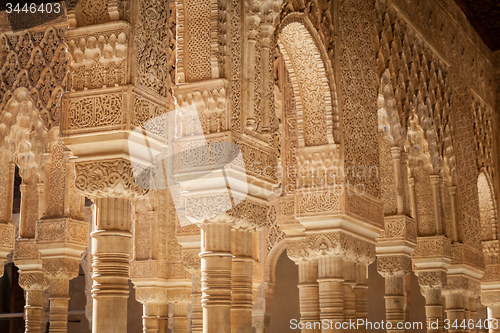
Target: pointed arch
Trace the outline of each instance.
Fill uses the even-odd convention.
[[[481,240],[484,241],[498,240],[498,225],[497,214],[493,189],[490,175],[488,173],[484,167],[480,172],[477,180],[479,204],[479,209],[481,232]]]
[[[337,143],[334,139],[334,132],[338,131],[337,97],[335,93],[335,83],[328,79],[327,70],[318,43],[314,38],[306,18],[302,15],[290,14],[283,20],[278,33],[278,45],[283,55],[285,66],[290,75],[293,90],[296,102],[297,120],[298,142],[299,147],[312,146]]]

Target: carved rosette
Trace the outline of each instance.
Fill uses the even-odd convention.
[[[200,272],[201,270],[201,259],[199,255],[200,250],[197,249],[193,250],[187,250],[183,251],[182,256],[183,254],[183,263],[186,270],[191,274],[195,274]]]

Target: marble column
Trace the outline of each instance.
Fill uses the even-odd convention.
[[[163,304],[159,304],[158,307],[158,333],[168,333],[169,319],[168,306],[169,305],[165,303]]]
[[[237,229],[233,228],[231,238],[233,258],[232,259],[232,296],[231,319],[231,333],[252,333],[252,270],[253,266],[252,249],[252,231],[244,229]]]
[[[24,309],[25,327],[25,333],[40,333],[41,327],[42,305],[42,297],[43,291],[49,286],[47,279],[42,272],[19,270],[19,285],[25,290],[25,305]]]
[[[444,295],[446,303],[446,319],[448,319],[450,324],[448,331],[451,332],[463,333],[468,332],[466,328],[461,327],[462,322],[466,319],[465,316],[465,312],[464,297],[462,296],[463,292],[462,290],[453,291],[445,292]],[[456,325],[452,325],[455,323],[456,321]]]
[[[186,302],[178,302],[173,304],[173,315],[172,319],[173,323],[172,332],[175,333],[187,333],[188,331],[188,303]]]
[[[203,312],[203,333],[231,333],[231,275],[232,263],[231,242],[231,225],[235,222],[226,212],[216,217],[205,221],[202,226],[201,263],[202,300]]]
[[[500,332],[500,283],[491,281],[492,282],[482,282],[481,289],[481,300],[482,304],[488,308],[488,320],[490,321],[488,331],[490,333],[496,333]]]
[[[299,285],[298,283],[299,291],[300,312],[301,316],[299,321],[304,324],[318,322],[320,319],[320,304],[319,293],[320,293],[318,281],[318,261],[314,260],[298,261],[299,277]],[[301,333],[318,333],[322,331],[317,328],[310,328],[312,329],[304,328]]]
[[[201,302],[202,297],[201,286],[201,273],[200,268],[192,273],[192,291],[191,298],[192,302],[191,331],[192,333],[196,333],[203,332],[203,310]]]
[[[343,293],[344,303],[344,321],[347,322],[352,321],[356,321],[356,317],[355,306],[356,306],[354,289],[353,289],[356,284],[356,263],[350,260],[344,259],[342,263],[342,275],[344,279],[343,286],[344,295]],[[348,332],[352,331],[351,329],[347,329]]]
[[[356,263],[356,285],[354,286],[355,300],[355,315],[356,319],[367,320],[367,301],[368,303],[367,294],[368,289],[367,280],[367,266],[363,263]],[[364,326],[362,327],[358,327],[357,331],[362,333],[366,332],[366,327]]]
[[[421,286],[424,292],[425,301],[425,305],[426,319],[427,332],[432,333],[430,332],[440,333],[444,332],[443,327],[443,307],[442,300],[441,287],[431,287],[427,286],[423,287]]]
[[[387,330],[389,333],[403,333],[405,329],[398,329],[398,323],[404,323],[407,318],[405,313],[406,305],[406,301],[404,283],[405,277],[411,270],[411,260],[409,255],[393,255],[391,256],[380,256],[377,260],[377,270],[385,279],[385,297],[386,321],[391,323],[392,328]]]
[[[318,258],[318,272],[319,296],[320,318],[322,320],[327,320],[333,322],[333,326],[336,323],[342,323],[344,319],[344,307],[343,298],[344,292],[342,272],[342,257],[338,256],[326,256]],[[331,328],[321,331],[324,332],[332,332],[339,331]]]
[[[48,290],[49,292],[49,333],[57,332],[62,333],[67,333],[68,309],[70,297],[69,292],[69,281],[72,279],[77,277],[79,272],[79,261],[71,259],[45,259],[43,261],[45,274],[49,279],[50,285]]]
[[[132,235],[130,231],[131,215],[131,203],[129,199],[117,197],[102,197],[96,199],[96,224],[92,233],[92,256],[93,260],[92,267],[93,286],[92,290],[93,302],[93,333],[122,333],[127,331],[127,305],[129,293],[128,283],[130,266],[131,240]]]

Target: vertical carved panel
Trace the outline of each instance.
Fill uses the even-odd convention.
[[[211,63],[211,0],[184,0],[184,8],[186,21],[185,36],[186,43],[185,58],[186,81],[197,81],[212,78]]]

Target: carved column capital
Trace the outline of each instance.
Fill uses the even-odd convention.
[[[286,244],[287,254],[290,259],[296,263],[312,260],[314,258],[310,254],[308,244],[304,236],[299,238],[290,238],[286,239]]]
[[[137,286],[136,284],[135,288],[136,292],[135,293],[136,300],[143,305],[147,303],[163,303],[167,302],[167,290],[165,287],[155,286],[151,287],[145,286]]]
[[[492,290],[484,290],[484,288],[481,292],[481,300],[482,304],[488,307],[499,306],[500,306],[500,289]]]
[[[465,296],[477,298],[480,294],[480,281],[472,278],[468,276],[457,274],[452,275],[448,275],[446,284],[442,290],[442,294],[445,295],[456,293],[461,294]]]
[[[425,290],[428,289],[442,289],[446,285],[447,281],[447,274],[446,270],[434,270],[430,271],[421,271],[417,272],[418,282],[421,288]]]
[[[192,289],[189,287],[177,287],[175,288],[171,288],[167,289],[167,302],[171,304],[178,303],[189,303],[191,300],[191,295]]]
[[[75,182],[76,188],[89,198],[104,197],[114,197],[133,198],[144,195],[149,191],[140,187],[136,184],[134,177],[133,169],[130,161],[120,158],[116,159],[76,162],[75,165],[76,177]]]
[[[43,266],[43,272],[45,276],[52,279],[57,278],[63,278],[69,280],[78,277],[79,271],[79,260],[74,259],[70,258],[42,258]]]
[[[340,256],[355,263],[361,263],[368,265],[375,260],[375,244],[341,231],[335,232],[310,233],[306,235],[309,250],[312,256],[318,257],[323,256]]]
[[[411,272],[412,265],[410,256],[404,255],[392,255],[390,256],[379,256],[377,259],[377,270],[383,277],[394,276],[404,276]]]
[[[48,288],[49,282],[46,276],[41,272],[19,271],[19,285],[26,291],[42,291]]]

